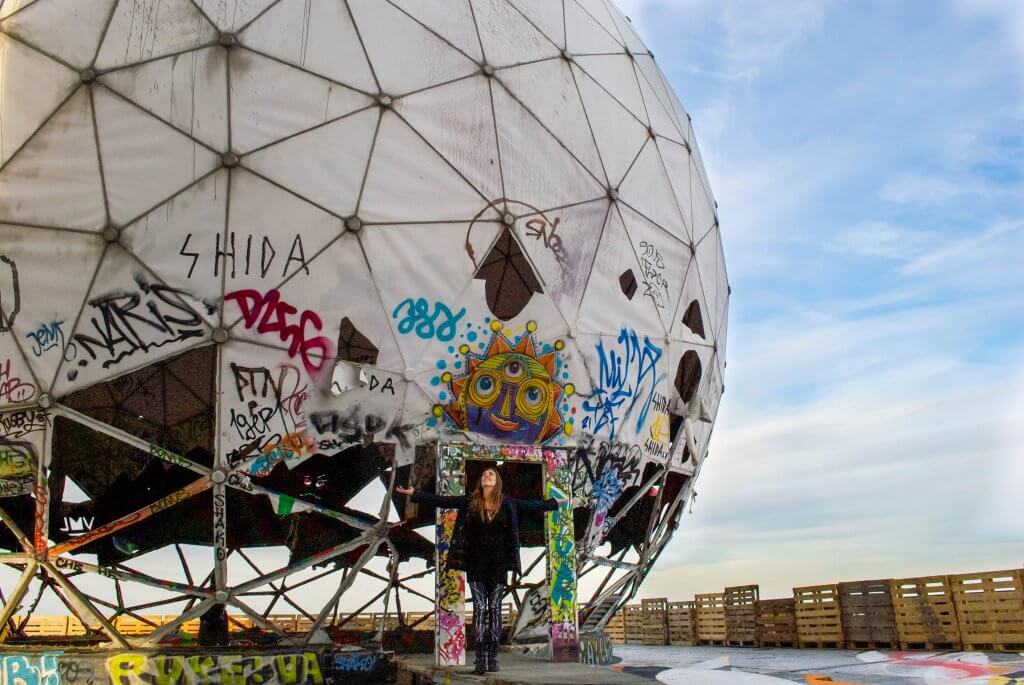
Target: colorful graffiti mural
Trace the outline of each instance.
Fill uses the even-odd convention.
[[[573,384],[558,381],[558,353],[565,348],[561,339],[549,345],[538,342],[533,338],[538,326],[532,321],[527,322],[526,331],[513,342],[507,336],[512,331],[504,331],[500,321],[490,321],[491,340],[482,354],[472,353],[469,344],[460,345],[459,351],[464,357],[464,374],[457,376],[446,370],[439,378],[450,390],[452,400],[447,406],[437,405],[434,409],[435,417],[447,416],[456,428],[508,442],[523,444],[543,444],[560,434],[571,434],[573,425],[564,418],[563,398],[572,396],[575,390]]]

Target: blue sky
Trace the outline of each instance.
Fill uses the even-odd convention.
[[[785,596],[794,585],[1012,567],[1024,564],[1024,69],[1024,4],[1017,2],[870,2],[618,0],[644,37],[690,114],[716,196],[732,289],[726,394],[693,508],[640,593],[679,599],[736,584],[761,583],[763,596]]]

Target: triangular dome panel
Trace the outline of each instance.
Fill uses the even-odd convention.
[[[649,136],[647,127],[614,99],[582,70],[574,66],[576,79],[586,112],[588,121],[596,139],[599,153],[611,185],[617,188],[640,152]]]
[[[343,222],[310,202],[243,169],[237,169],[231,172],[230,205],[227,229],[221,249],[225,254],[221,265],[225,293],[250,289],[265,292],[287,281],[297,281],[301,288],[310,288],[314,282],[312,262],[320,250],[343,233]],[[213,245],[207,243],[203,254],[209,254]]]
[[[683,287],[677,309],[674,315],[670,336],[673,340],[681,340],[689,344],[702,345],[710,345],[713,341],[713,332],[711,316],[707,308],[695,260],[691,258],[687,264],[683,279]]]
[[[229,174],[225,169],[204,178],[124,228],[121,233],[121,243],[169,286],[186,290],[203,302],[216,305],[222,294],[223,273],[239,255],[230,248],[232,241],[224,240]],[[203,309],[198,311],[214,328],[220,324],[219,318]]]
[[[479,71],[479,66],[422,25],[392,5],[374,0],[350,0],[349,4],[382,91],[394,97],[466,76]],[[430,59],[408,60],[404,55],[409,54],[430,55]],[[405,46],[402,51],[393,49],[395,45]]]
[[[689,240],[689,235],[686,229],[657,146],[651,139],[644,148],[619,187],[619,194],[623,201],[655,223],[681,240]]]
[[[659,135],[679,143],[683,143],[684,138],[675,121],[662,102],[656,95],[649,82],[642,72],[638,70],[637,79],[645,104],[648,121],[655,133]]]
[[[375,142],[359,210],[359,217],[365,221],[384,223],[468,221],[488,206],[490,199],[483,196],[412,129],[393,112],[385,112]],[[395,202],[395,198],[402,198],[402,202]]]
[[[476,22],[479,30],[486,62],[495,68],[558,57],[561,49],[545,35],[531,24],[520,12],[505,0],[472,0]]]
[[[4,62],[4,91],[11,93],[19,93],[18,108],[6,107],[0,110],[0,165],[4,164],[56,110],[60,105],[80,83],[80,78],[76,73],[3,34],[0,34],[0,49]]]
[[[110,21],[96,60],[96,68],[106,70],[193,49],[216,42],[219,35],[218,31],[189,0],[120,0]]]
[[[613,206],[603,231],[577,320],[577,328],[583,332],[598,333],[608,331],[616,331],[626,322],[645,335],[659,338],[664,337],[664,327],[653,301],[644,295],[642,284],[642,268],[638,261],[629,237],[625,230],[619,211]]]
[[[468,234],[477,248],[485,252],[496,236],[499,225],[491,220],[470,224],[463,223],[395,226],[374,226],[360,233],[360,239],[384,308],[388,315],[407,365],[419,369],[422,354],[431,340],[446,342],[455,336],[467,322],[458,313],[463,310],[464,293],[475,275],[476,267],[472,258],[463,247]],[[444,279],[436,278],[439,270],[445,273]]]
[[[480,43],[469,0],[390,0],[391,4],[398,7],[472,59],[479,61],[483,59],[480,49]]]
[[[91,230],[101,229],[106,222],[99,162],[93,129],[93,120],[88,89],[80,89],[61,108],[0,171],[0,221]]]
[[[720,238],[717,228],[713,228],[696,246],[696,264],[706,305],[707,316],[712,331],[717,331],[722,317],[727,293],[720,283],[724,284],[725,275],[719,273],[719,251]]]
[[[21,39],[28,44],[62,60],[75,69],[82,70],[91,66],[108,20],[115,0],[92,0],[85,2],[78,0],[46,0],[27,7],[0,23],[0,30]]]
[[[545,291],[549,293],[568,321],[574,321],[583,297],[584,291],[597,250],[599,237],[606,222],[610,206],[607,199],[603,198],[595,201],[548,212],[539,211],[511,202],[507,203],[508,209],[518,215],[515,226],[519,240],[536,269]]]
[[[239,34],[239,39],[243,45],[263,54],[274,57],[294,66],[367,93],[377,93],[377,84],[364,52],[359,34],[353,24],[345,3],[334,0],[280,0]]]
[[[349,88],[301,71],[293,67],[243,49],[234,49],[229,56],[232,75],[230,91],[232,143],[233,150],[242,154],[335,119],[372,104],[370,97]]]
[[[502,88],[494,88],[495,114],[506,194],[509,199],[528,204],[543,210],[596,199],[607,194],[605,188],[550,133],[545,130],[534,116],[517,102]],[[539,159],[545,160],[545,164],[536,164]]]
[[[563,3],[559,0],[508,0],[512,5],[519,10],[552,42],[561,49],[565,49],[565,33]]]
[[[4,310],[0,328],[10,328],[10,335],[18,340],[27,360],[44,391],[48,392],[67,343],[71,340],[72,329],[104,249],[104,243],[100,236],[80,233],[0,225],[0,310]],[[60,278],[54,278],[54,265],[59,265]]]
[[[101,82],[173,127],[219,151],[228,150],[228,111],[226,62],[225,51],[219,47],[211,47],[176,56],[164,58],[107,73],[100,77]]]
[[[59,396],[143,367],[209,340],[210,331],[199,311],[205,309],[204,316],[210,316],[211,305],[202,303],[187,291],[166,285],[115,242],[107,247],[72,333],[68,335],[68,345],[54,384],[54,394]]]
[[[686,266],[690,257],[689,245],[651,223],[628,207],[622,206],[620,210],[627,233],[630,237],[640,265],[642,275],[638,275],[643,295],[653,301],[664,324],[664,331],[670,331],[683,287]]]
[[[446,159],[467,178],[470,183],[488,199],[497,199],[503,195],[490,92],[490,82],[484,75],[461,80],[401,98],[395,104],[395,110]],[[448,115],[453,110],[460,111],[460,116],[454,119]]]
[[[354,215],[380,114],[379,109],[375,107],[361,110],[266,147],[243,158],[244,166],[289,189],[301,196],[339,215],[347,216]]]
[[[624,53],[624,49],[614,28],[609,29],[604,26],[579,4],[574,0],[565,0],[565,16],[566,40],[568,51],[574,55],[587,54],[595,54]],[[605,20],[610,24],[611,20],[604,11]]]
[[[694,181],[691,176],[693,169],[689,152],[684,146],[667,139],[658,139],[656,143],[667,172],[669,181],[684,221],[688,237],[691,241],[694,239],[692,230],[693,220],[691,193],[691,185]]]
[[[596,146],[593,134],[587,120],[576,84],[568,63],[564,60],[550,60],[525,65],[501,71],[500,81],[558,140],[565,144],[578,160],[597,178],[606,178]],[[537,89],[536,83],[547,83],[544,89]]]
[[[219,166],[221,159],[209,149],[125,100],[103,89],[97,89],[94,94],[97,130],[103,162],[103,172],[111,220],[117,225],[123,225]]]
[[[632,62],[625,54],[613,54],[611,55],[592,55],[574,56],[573,61],[618,102],[642,122],[648,121],[644,104],[637,82]]]

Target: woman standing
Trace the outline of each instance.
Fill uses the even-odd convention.
[[[518,500],[502,494],[502,480],[496,469],[488,468],[483,473],[471,496],[440,496],[406,487],[395,487],[399,493],[411,496],[413,502],[458,510],[448,557],[448,570],[462,570],[466,572],[473,599],[474,636],[476,651],[475,674],[498,671],[497,651],[502,629],[501,602],[507,590],[509,570],[521,574],[519,551],[518,518],[520,512],[533,510],[554,511],[559,507],[555,499]]]

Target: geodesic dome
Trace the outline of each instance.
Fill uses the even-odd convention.
[[[38,581],[88,624],[122,641],[115,619],[139,613],[122,590],[137,585],[180,615],[145,639],[157,641],[224,601],[265,629],[281,632],[267,617],[306,573],[342,571],[307,614],[320,627],[362,580],[379,582],[386,607],[415,592],[407,565],[428,571],[434,559],[433,512],[417,511],[393,491],[395,483],[435,487],[434,444],[448,441],[574,447],[573,487],[589,501],[575,511],[578,567],[609,572],[581,616],[594,628],[631,596],[678,522],[704,457],[722,390],[729,293],[715,206],[688,116],[628,19],[606,0],[1,0],[0,6],[0,494],[10,578],[4,624]],[[528,610],[545,589],[526,578],[515,633],[524,636],[545,618]],[[252,550],[263,547],[287,550],[266,572]],[[512,483],[529,495],[529,475]],[[527,528],[526,546],[542,544]]]

